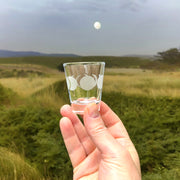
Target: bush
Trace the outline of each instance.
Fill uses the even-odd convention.
[[[180,107],[180,98],[162,97],[155,98],[121,94],[123,93],[111,93],[103,92],[103,99],[117,114],[121,118],[127,129],[133,142],[138,150],[141,162],[142,173],[153,172],[160,169],[171,169],[175,166],[180,166],[180,140],[178,136],[180,132],[180,111],[178,111],[178,107]],[[69,100],[65,81],[60,82],[55,82],[54,87],[55,92],[61,96],[65,102],[69,103]]]
[[[180,178],[180,169],[176,168],[172,170],[165,170],[161,171],[161,170],[156,173],[152,174],[153,173],[147,173],[145,176],[144,174],[142,179],[145,180],[179,180]]]
[[[160,97],[155,99],[151,98],[134,96],[130,96],[124,95],[120,93],[103,93],[103,100],[109,104],[110,106],[117,114],[122,120],[129,133],[131,138],[135,145],[138,151],[140,157],[141,163],[142,173],[153,172],[160,169],[172,169],[175,167],[180,167],[180,140],[179,136],[180,130],[180,111],[177,110],[180,106],[180,99],[175,99],[167,97]]]
[[[16,148],[20,153],[24,153],[25,157],[29,159],[40,171],[45,177],[58,177],[63,179],[70,179],[67,177],[72,176],[72,168],[70,164],[69,160],[59,129],[59,117],[57,113],[50,109],[45,109],[40,107],[36,107],[20,106],[22,107],[15,108],[0,112],[0,146],[8,147],[12,149]]]
[[[117,114],[121,118],[127,129],[131,138],[137,149],[140,157],[142,172],[145,178],[153,177],[155,179],[159,173],[159,177],[165,177],[166,172],[168,172],[167,179],[172,180],[172,173],[176,169],[180,169],[180,141],[179,137],[180,129],[180,112],[178,108],[180,107],[180,98],[160,97],[154,99],[154,98],[149,97],[125,95],[121,93],[111,92],[112,93],[103,92],[103,99]],[[1,108],[0,113],[0,146],[8,147],[12,149],[17,148],[19,153],[23,153],[26,158],[37,167],[44,176],[51,179],[56,179],[67,180],[72,179],[72,167],[59,130],[59,121],[60,117],[58,111],[49,107],[42,107],[34,102],[34,105],[26,105],[13,108]],[[51,87],[65,102],[69,103],[68,93],[67,95],[66,81],[57,82]],[[174,180],[179,179],[178,173]],[[41,91],[47,91],[48,88]],[[35,96],[39,96],[37,92]]]
[[[4,104],[9,104],[10,103],[12,98],[13,98],[14,95],[15,97],[15,93],[11,90],[7,88],[3,87],[0,83],[0,106],[2,106]]]

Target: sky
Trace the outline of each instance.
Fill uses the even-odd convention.
[[[180,0],[0,0],[0,49],[20,51],[35,51],[47,53],[73,53],[78,55],[87,56],[101,55],[106,56],[140,55],[154,55],[158,52],[164,51],[173,48],[180,48]],[[95,21],[101,22],[101,29],[96,30],[93,25]]]

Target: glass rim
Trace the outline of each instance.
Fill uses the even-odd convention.
[[[88,61],[90,62],[71,62],[63,63],[63,65],[64,67],[68,65],[89,65],[87,64],[92,65],[105,65],[105,62],[100,62],[96,61],[98,62],[92,61],[93,62]]]

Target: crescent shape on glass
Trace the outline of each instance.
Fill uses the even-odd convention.
[[[97,81],[97,87],[100,89],[102,89],[103,85],[103,75],[99,75],[99,77]]]
[[[67,79],[67,86],[69,90],[73,91],[77,88],[78,84],[76,80],[73,76],[68,76]]]

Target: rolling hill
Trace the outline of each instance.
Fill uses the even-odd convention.
[[[76,57],[79,55],[71,54],[63,54],[59,53],[55,54],[42,53],[34,51],[16,51],[4,50],[0,50],[0,57],[21,57],[34,56],[32,57],[37,56],[43,56],[58,57]]]

